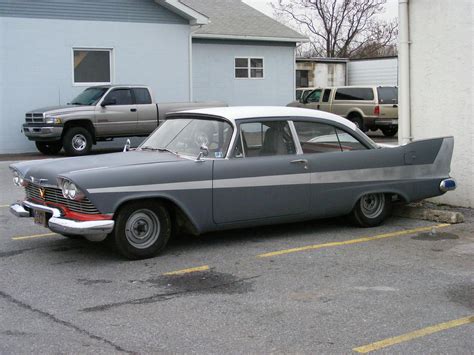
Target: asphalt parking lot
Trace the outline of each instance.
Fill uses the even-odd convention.
[[[7,204],[22,197],[22,190],[13,186],[7,161],[1,161],[0,169],[0,353],[155,353],[345,353],[377,351],[381,353],[438,353],[465,354],[474,352],[474,217],[470,211],[465,211],[467,222],[456,226],[393,217],[383,226],[370,229],[355,228],[342,218],[328,220],[213,233],[198,237],[187,237],[173,242],[161,257],[140,261],[125,261],[104,245],[61,237],[33,224],[30,219],[19,219],[10,215]]]

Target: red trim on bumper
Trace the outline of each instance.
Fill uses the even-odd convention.
[[[33,198],[31,198],[34,202],[43,204],[44,205],[60,209],[63,213],[65,218],[78,221],[89,221],[108,220],[112,220],[114,215],[102,214],[87,214],[71,211],[67,207],[63,205],[50,202],[45,203],[45,201]]]

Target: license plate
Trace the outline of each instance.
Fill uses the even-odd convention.
[[[47,222],[46,213],[42,211],[39,211],[35,210],[34,213],[34,223],[40,225],[47,227]]]

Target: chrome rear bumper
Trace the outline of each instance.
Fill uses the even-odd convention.
[[[10,207],[10,212],[18,217],[33,217],[32,211],[35,210],[43,211],[52,215],[48,222],[48,227],[54,232],[62,234],[81,235],[94,235],[111,233],[114,227],[114,220],[77,221],[68,219],[61,217],[61,211],[58,209],[26,201],[14,203]]]

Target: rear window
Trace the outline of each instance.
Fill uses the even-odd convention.
[[[379,87],[377,88],[378,94],[378,98],[379,104],[398,104],[398,89],[395,87]]]
[[[356,100],[360,101],[365,100],[373,100],[374,98],[374,94],[372,88],[340,88],[336,90],[335,99],[336,100]]]

